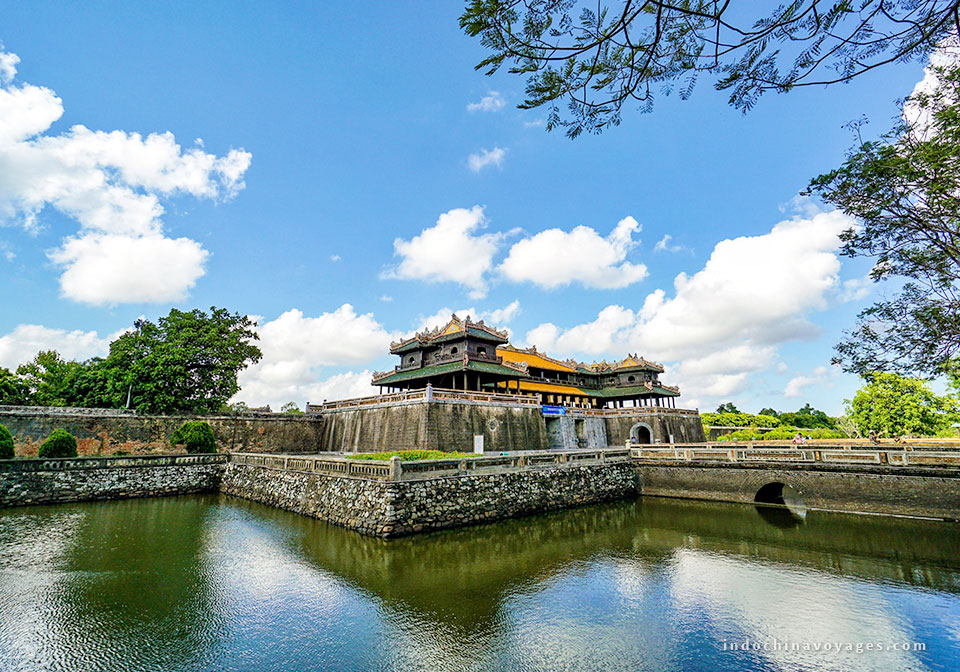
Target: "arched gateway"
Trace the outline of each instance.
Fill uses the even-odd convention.
[[[631,443],[642,444],[650,444],[653,440],[653,431],[650,425],[642,422],[638,422],[631,427],[630,432],[630,439]]]

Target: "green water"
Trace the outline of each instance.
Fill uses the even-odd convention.
[[[0,671],[342,670],[958,670],[960,661],[960,524],[811,512],[802,524],[784,512],[739,505],[648,499],[592,507],[388,542],[369,538],[307,518],[225,496],[194,496],[0,510]],[[889,651],[903,643],[923,645],[924,651]],[[732,651],[745,642],[768,650]]]

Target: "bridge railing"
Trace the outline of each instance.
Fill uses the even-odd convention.
[[[425,480],[439,477],[477,475],[519,471],[548,467],[566,467],[628,462],[632,458],[628,448],[604,448],[602,449],[557,452],[527,451],[495,455],[431,460],[403,461],[398,458],[387,460],[362,460],[339,455],[319,456],[302,456],[272,455],[252,453],[230,453],[230,463],[280,470],[389,481]]]
[[[720,444],[671,444],[638,446],[629,444],[631,457],[638,461],[714,462],[746,463],[753,462],[789,462],[839,464],[871,464],[901,466],[949,466],[960,467],[960,452],[928,450],[912,447],[872,449],[839,445],[795,445],[791,444],[769,445],[724,443]]]

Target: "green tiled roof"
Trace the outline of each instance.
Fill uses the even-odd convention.
[[[391,348],[391,354],[400,353],[419,349],[422,347],[417,339],[413,339],[412,341],[406,344],[396,348]]]
[[[486,373],[513,378],[525,378],[529,375],[516,370],[493,362],[483,362],[472,360],[465,367],[462,360],[458,361],[398,372],[376,381],[373,384],[378,386],[431,377],[464,370]]]
[[[494,342],[500,344],[508,343],[508,339],[491,333],[485,330],[469,327],[464,331],[457,331],[446,334],[441,334],[431,339],[431,344],[453,340],[462,339],[468,336],[478,339]]]

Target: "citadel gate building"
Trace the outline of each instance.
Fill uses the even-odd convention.
[[[422,448],[468,452],[479,446],[488,451],[596,448],[629,443],[705,441],[698,411],[676,407],[679,389],[659,381],[664,367],[633,354],[618,362],[585,363],[551,358],[534,347],[523,349],[510,346],[507,332],[454,315],[447,324],[392,344],[390,352],[401,359],[392,371],[374,373],[372,384],[380,390],[380,395],[308,406],[309,413],[322,413],[325,419],[324,442],[326,450],[362,451]]]

